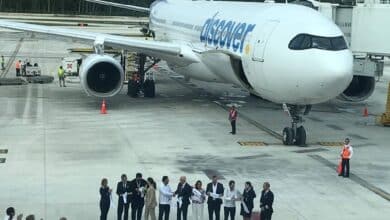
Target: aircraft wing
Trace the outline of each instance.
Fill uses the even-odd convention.
[[[180,66],[189,64],[199,62],[198,58],[189,46],[183,44],[179,44],[168,42],[162,42],[151,40],[143,40],[133,39],[128,37],[105,34],[96,33],[80,30],[76,30],[38,25],[22,23],[5,20],[0,20],[0,27],[47,35],[63,38],[68,38],[77,41],[95,43],[104,43],[105,46],[141,53],[151,56],[160,58],[169,62]]]

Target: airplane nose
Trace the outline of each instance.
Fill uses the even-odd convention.
[[[306,102],[310,102],[313,104],[324,102],[336,97],[342,93],[349,85],[352,80],[353,76],[353,60],[352,53],[346,49],[345,51],[333,52],[326,51],[319,53],[315,54],[311,57],[312,61],[317,64],[310,67],[312,73],[313,72],[317,74],[307,75],[305,82],[302,81],[302,85],[300,94],[304,94]]]
[[[353,59],[350,55],[348,50],[348,53],[343,53],[338,56],[333,56],[333,59],[327,59],[329,62],[327,66],[323,68],[323,74],[320,75],[324,76],[320,79],[320,87],[327,89],[329,93],[333,93],[332,95],[336,96],[342,93],[348,86],[352,80],[353,76]]]

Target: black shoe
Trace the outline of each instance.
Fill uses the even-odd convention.
[[[341,174],[337,175],[340,176],[344,176]]]

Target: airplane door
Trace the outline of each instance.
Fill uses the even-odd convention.
[[[280,21],[276,21],[270,20],[271,21],[266,21],[264,25],[254,38],[256,39],[255,41],[253,51],[252,59],[253,61],[264,62],[264,53],[266,46],[268,40],[273,31],[279,22]]]

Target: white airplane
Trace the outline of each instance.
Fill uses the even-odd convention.
[[[119,62],[104,53],[104,46],[108,46],[136,52],[166,61],[172,70],[187,77],[210,82],[232,83],[246,89],[251,93],[273,102],[282,104],[288,111],[292,120],[292,126],[283,129],[283,142],[287,145],[306,145],[306,131],[301,125],[303,112],[308,113],[311,105],[327,101],[341,94],[351,84],[353,60],[352,53],[348,48],[342,32],[332,21],[312,9],[303,6],[288,4],[202,1],[157,0],[148,8],[121,4],[98,0],[86,0],[96,3],[150,13],[149,27],[155,40],[137,40],[126,37],[28,24],[0,20],[1,27],[70,38],[94,43],[95,53],[84,60],[80,72],[82,86],[88,94],[99,97],[108,97],[117,94],[123,86],[124,72]],[[154,96],[154,82],[145,83],[145,93]],[[129,82],[129,91],[133,89]]]

